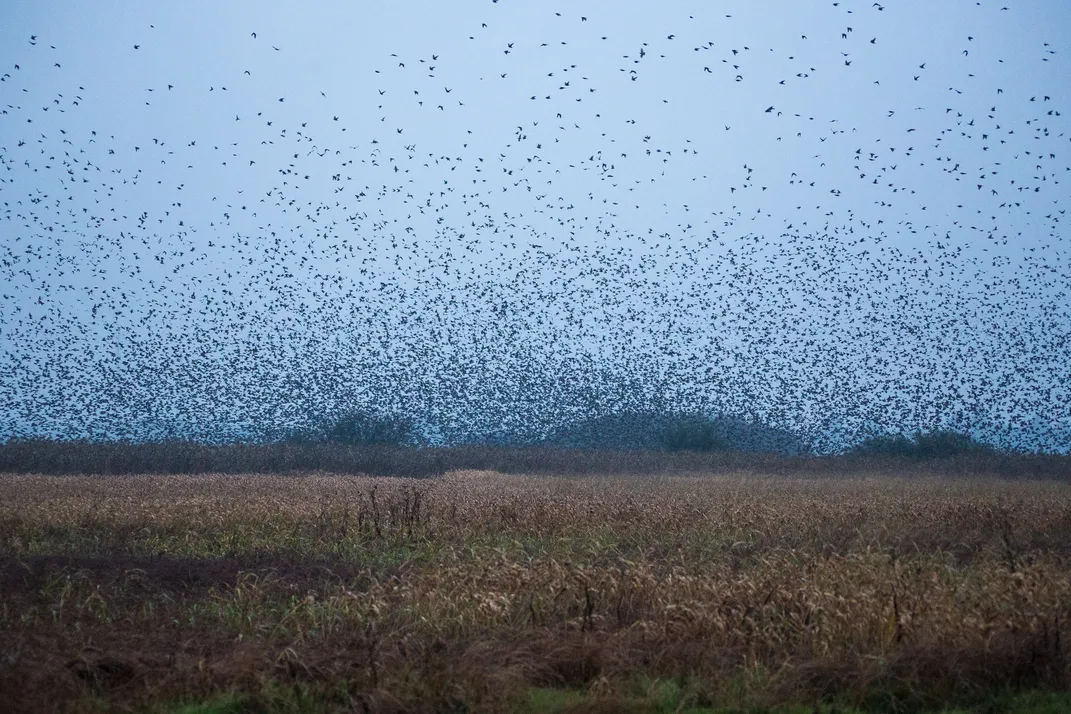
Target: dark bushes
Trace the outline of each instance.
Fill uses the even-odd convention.
[[[978,455],[994,455],[998,452],[992,447],[976,441],[970,435],[948,430],[937,430],[929,433],[917,432],[910,438],[902,435],[879,436],[866,440],[852,449],[852,454],[928,460],[933,459],[942,459],[971,454]]]
[[[716,424],[708,420],[700,419],[685,419],[669,425],[666,429],[663,444],[669,451],[715,451],[726,450],[730,448],[730,443],[719,431]]]
[[[433,477],[446,471],[468,469],[551,475],[638,475],[752,472],[758,474],[814,476],[873,474],[903,476],[985,476],[1071,479],[1071,456],[1024,454],[977,450],[937,459],[926,459],[874,452],[858,452],[837,456],[795,456],[739,451],[706,451],[624,450],[547,447],[466,446],[451,448],[425,448],[387,444],[346,445],[331,442],[211,445],[183,442],[143,443],[33,440],[14,440],[0,444],[0,473],[89,474],[296,473],[318,471],[335,473],[409,477]]]
[[[429,476],[439,473],[441,459],[431,450],[421,450],[390,445],[367,445],[355,446],[328,442],[210,445],[187,442],[139,443],[31,440],[19,440],[0,445],[0,472],[122,475],[126,474],[261,473],[284,473],[318,471],[411,477]]]
[[[729,415],[710,417],[698,414],[651,412],[627,412],[608,414],[578,421],[558,429],[542,443],[547,446],[590,449],[694,451],[710,452],[719,451],[763,452],[788,456],[803,454],[804,449],[800,439],[789,431]]]
[[[419,440],[413,420],[404,417],[378,416],[358,411],[346,411],[333,419],[324,421],[316,426],[291,431],[283,441],[291,443],[332,443],[350,446],[365,445],[399,445],[414,444]]]

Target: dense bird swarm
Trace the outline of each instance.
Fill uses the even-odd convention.
[[[22,476],[4,478],[0,503],[0,541],[10,553],[1,560],[0,691],[17,711],[176,711],[181,702],[214,702],[215,711],[398,711],[665,712],[766,711],[772,707],[837,702],[838,711],[1066,711],[1066,697],[1031,709],[993,698],[1005,687],[1067,690],[1071,677],[1066,651],[1071,609],[1071,498],[1059,483],[907,479],[718,477],[571,479],[456,471],[441,480],[207,475],[111,478]]]
[[[601,5],[581,12],[494,2],[437,33],[409,17],[420,43],[369,50],[344,85],[319,86],[316,64],[344,51],[257,26],[221,29],[230,54],[203,58],[155,23],[100,51],[96,71],[58,61],[65,48],[48,26],[4,48],[0,101],[0,434],[14,436],[208,440],[273,439],[347,410],[413,420],[426,442],[538,442],[575,423],[625,413],[722,415],[795,433],[806,447],[828,452],[878,434],[950,429],[1011,448],[1065,450],[1071,442],[1071,306],[1065,228],[1068,171],[1067,94],[1065,46],[1043,41],[1014,49],[998,29],[1016,23],[1020,7],[967,2],[933,45],[882,32],[904,7],[826,2],[795,32],[740,23],[730,10],[666,8],[630,25]],[[140,67],[167,67],[150,77]]]

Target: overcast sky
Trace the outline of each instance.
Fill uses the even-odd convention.
[[[1030,424],[1032,445],[1066,448],[1071,355],[1066,234],[1070,7],[1066,2],[484,2],[279,3],[8,3],[0,33],[0,253],[6,256],[0,331],[9,376],[2,383],[8,431],[109,431],[113,422],[233,424],[242,413],[280,422],[349,402],[413,412],[431,421],[531,421],[527,408],[561,418],[669,400],[703,411],[730,411],[845,438],[884,429],[951,425],[998,438],[1001,427]],[[605,367],[617,389],[633,377],[651,399],[635,403],[591,376]]]

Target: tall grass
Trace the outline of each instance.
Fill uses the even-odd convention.
[[[742,472],[698,476],[550,478],[459,470],[425,480],[314,474],[299,477],[214,474],[128,477],[13,475],[0,479],[0,687],[8,707],[23,711],[165,709],[173,703],[224,700],[251,711],[511,711],[538,701],[572,702],[577,711],[654,711],[671,693],[672,709],[834,705],[869,711],[903,711],[976,706],[1009,690],[1069,691],[1071,670],[1066,651],[1071,604],[1071,491],[1057,481],[839,476],[798,478]]]

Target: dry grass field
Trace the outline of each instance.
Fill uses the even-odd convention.
[[[1071,600],[1071,488],[1059,481],[895,477],[787,477],[748,473],[693,476],[572,478],[457,471],[430,480],[323,475],[0,476],[0,708],[10,711],[103,711],[636,712],[1066,711],[1071,705],[1071,665],[1067,656]]]

